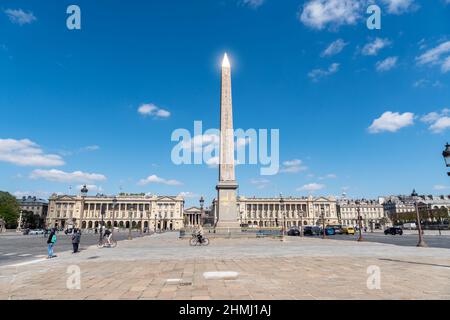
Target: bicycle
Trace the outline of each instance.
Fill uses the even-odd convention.
[[[115,248],[117,245],[117,241],[116,241],[112,239],[108,242],[108,240],[106,239],[101,239],[103,240],[99,242],[98,245],[99,248]]]
[[[193,246],[208,246],[209,244],[209,239],[204,237],[203,235],[200,240],[197,234],[193,234],[191,239],[190,240],[190,245]]]

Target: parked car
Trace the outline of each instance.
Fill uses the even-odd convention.
[[[45,233],[46,232],[42,229],[36,229],[34,230],[30,230],[28,233],[28,235],[44,235]]]
[[[326,227],[328,227],[333,228],[335,232],[335,234],[343,234],[342,225],[330,225]]]
[[[396,234],[400,235],[403,235],[403,230],[401,228],[397,227],[391,227],[387,229],[384,232],[385,235],[398,235]]]
[[[325,234],[328,235],[335,235],[336,233],[335,229],[332,227],[325,227]],[[323,231],[322,232],[323,234]]]
[[[353,235],[355,234],[355,229],[352,227],[351,227],[346,226],[342,228],[343,234],[350,235],[350,234]]]
[[[309,235],[313,236],[316,235],[320,235],[320,228],[316,226],[305,226],[304,229],[304,235]]]
[[[292,228],[288,231],[287,235],[290,236],[300,236],[300,230],[296,228]]]

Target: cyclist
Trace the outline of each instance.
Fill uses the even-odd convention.
[[[111,245],[112,232],[108,229],[107,228],[104,232],[104,233],[103,237],[107,244],[110,245]]]
[[[199,242],[202,243],[203,241],[203,236],[204,232],[202,227],[200,224],[197,229],[195,233],[197,237]]]

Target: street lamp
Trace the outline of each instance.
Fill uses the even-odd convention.
[[[361,205],[360,201],[356,201],[355,203],[357,207],[356,210],[357,210],[358,218],[359,232],[359,236],[357,240],[359,242],[363,241],[362,232],[362,222],[361,209]]]
[[[448,142],[445,147],[445,149],[442,154],[446,165],[446,167],[450,167],[450,145]],[[450,172],[447,172],[448,176],[450,176]]]
[[[113,203],[112,222],[112,231],[111,238],[113,239],[114,230],[115,226],[115,211],[117,204],[117,199],[115,195],[112,201]]]
[[[323,206],[321,209],[322,226],[323,230],[322,239],[326,239],[326,235],[325,220],[325,210]]]
[[[282,241],[284,241],[285,233],[285,215],[284,204],[284,200],[281,192],[280,194],[280,209],[283,216],[282,234]]]
[[[203,225],[204,221],[204,203],[205,201],[202,195],[200,199],[201,200],[199,200],[201,212],[201,218],[200,225]]]
[[[419,240],[417,246],[418,247],[427,247],[427,245],[424,240],[422,234],[422,229],[420,216],[418,206],[418,202],[416,197],[414,200],[414,204],[416,213],[416,217],[418,225]],[[413,197],[417,196],[416,192],[414,190],[413,193],[410,195]]]
[[[142,238],[143,222],[143,211],[140,211],[140,235]]]
[[[99,237],[99,243],[102,243],[102,236],[104,224],[105,207],[104,204],[101,204],[101,208],[100,212],[101,218],[101,223]]]
[[[132,207],[129,207],[129,229],[128,240],[132,240],[132,230],[131,232],[132,224],[132,216],[133,212],[132,211]]]
[[[81,191],[81,196],[82,200],[81,205],[81,215],[80,213],[81,219],[80,218],[81,229],[83,225],[84,212],[85,200],[88,193],[88,190],[86,185],[84,185],[80,191]]]

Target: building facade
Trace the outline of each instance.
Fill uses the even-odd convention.
[[[48,201],[46,200],[35,197],[27,196],[29,197],[24,197],[17,199],[21,211],[24,211],[33,212],[34,215],[39,215],[40,217],[45,219],[47,215],[48,209]]]
[[[384,208],[382,204],[375,200],[368,200],[364,199],[360,200],[342,199],[338,201],[338,213],[341,224],[348,226],[355,226],[359,224],[358,217],[358,209],[361,220],[363,227],[380,228],[384,225],[389,224],[386,217]]]
[[[147,228],[151,230],[180,230],[183,226],[184,198],[176,196],[136,195],[124,194],[116,196],[106,196],[102,195],[90,196],[53,195],[49,200],[49,208],[47,218],[47,225],[52,227],[65,228],[75,227],[85,229],[90,229],[98,227],[101,223],[102,217],[106,226],[112,226],[120,228],[129,228],[130,224],[134,228],[143,230]]]
[[[241,225],[245,225],[263,227],[280,227],[284,225],[287,228],[294,226],[316,225],[322,223],[322,212],[325,219],[325,224],[338,224],[336,201],[335,197],[306,197],[296,198],[292,197],[278,198],[250,198],[239,196],[237,205],[240,216]],[[212,212],[218,208],[213,204]]]

